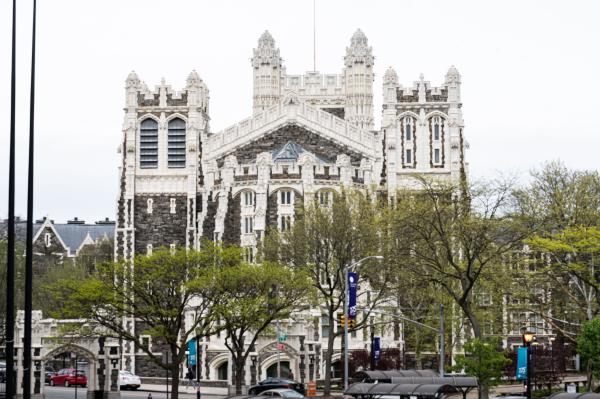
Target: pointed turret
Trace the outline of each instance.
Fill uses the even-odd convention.
[[[254,82],[253,111],[255,113],[261,112],[278,102],[280,97],[282,68],[282,61],[279,50],[275,45],[275,41],[269,32],[265,31],[260,37],[258,41],[258,46],[253,51],[252,61]]]
[[[345,118],[349,122],[353,123],[362,128],[370,130],[373,129],[373,89],[372,89],[374,77],[373,72],[374,58],[366,36],[359,28],[352,36],[350,46],[346,48],[346,54],[344,58],[345,69],[344,70],[346,95]]]
[[[344,60],[346,67],[351,67],[355,63],[364,63],[368,66],[372,66],[374,62],[374,58],[372,54],[372,48],[368,46],[368,40],[365,34],[359,29],[352,35],[350,47],[346,47],[346,55],[344,58]]]
[[[397,74],[394,69],[390,66],[386,71],[383,79],[384,85],[397,85],[398,81],[398,77]]]
[[[446,80],[445,84],[448,89],[448,102],[460,102],[460,91],[461,77],[456,67],[453,64],[449,69],[446,75]]]
[[[128,76],[126,80],[126,87],[128,88],[133,87],[137,88],[140,83],[140,80],[138,76],[135,72],[136,71],[131,71]]]
[[[194,69],[189,75],[186,81],[186,89],[188,93],[188,106],[199,106],[203,109],[205,113],[208,113],[208,109],[209,91],[206,85]]]

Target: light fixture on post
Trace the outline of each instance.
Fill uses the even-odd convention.
[[[521,329],[523,344],[525,346],[527,351],[527,364],[526,387],[526,395],[527,399],[532,399],[531,384],[531,344],[536,340],[535,333],[529,331],[525,326]]]
[[[369,259],[376,259],[381,260],[385,258],[380,255],[375,256],[369,256],[361,259],[349,265],[344,268],[344,326],[344,354],[343,352],[344,360],[344,375],[343,379],[344,391],[346,391],[348,387],[348,320],[349,282],[349,272],[354,268],[358,266],[363,262]]]

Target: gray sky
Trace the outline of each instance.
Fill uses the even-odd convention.
[[[39,0],[38,5],[38,31],[36,117],[36,171],[35,214],[61,221],[77,216],[91,222],[107,216],[114,220],[118,183],[117,170],[119,159],[116,151],[121,135],[124,99],[124,81],[132,69],[152,88],[164,77],[176,90],[182,88],[190,71],[195,68],[210,89],[210,111],[212,131],[218,131],[252,114],[251,55],[261,33],[267,28],[275,39],[290,75],[312,70],[312,1],[264,0],[243,1],[63,0]],[[366,33],[375,56],[375,126],[380,127],[382,76],[388,66],[394,67],[402,84],[409,85],[422,73],[435,86],[442,84],[447,69],[454,64],[462,75],[462,97],[467,139],[470,144],[468,155],[471,175],[489,177],[498,171],[525,173],[547,161],[561,158],[570,168],[598,169],[600,144],[599,102],[600,90],[600,1],[393,1],[317,0],[317,70],[327,73],[341,73],[343,54],[353,32],[359,27]],[[17,215],[25,215],[31,1],[19,0],[18,36]],[[0,217],[7,215],[7,186],[10,83],[10,35],[11,1],[1,1],[0,14]]]

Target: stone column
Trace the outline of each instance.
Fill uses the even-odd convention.
[[[305,336],[299,336],[300,344],[300,360],[299,367],[300,377],[300,381],[303,385],[304,384],[306,376],[306,364],[305,366],[306,351],[304,343],[305,339]]]
[[[42,365],[43,365],[41,357],[41,345],[34,345],[33,352],[32,360],[33,374],[33,380],[32,378],[33,387],[32,391],[34,399],[42,398],[44,397],[43,390],[45,383],[42,379]]]

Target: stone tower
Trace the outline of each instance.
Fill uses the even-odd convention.
[[[373,130],[373,83],[374,77],[373,72],[374,58],[372,54],[372,48],[368,46],[367,36],[359,29],[352,35],[350,47],[346,47],[346,54],[344,58],[345,96],[346,94],[345,118],[348,122],[353,123],[364,129]]]
[[[280,56],[280,51],[275,46],[275,41],[269,32],[265,31],[258,40],[258,47],[253,50],[252,64],[253,70],[253,113],[255,114],[263,111],[273,105],[277,104],[280,100],[281,94],[282,60]]]

